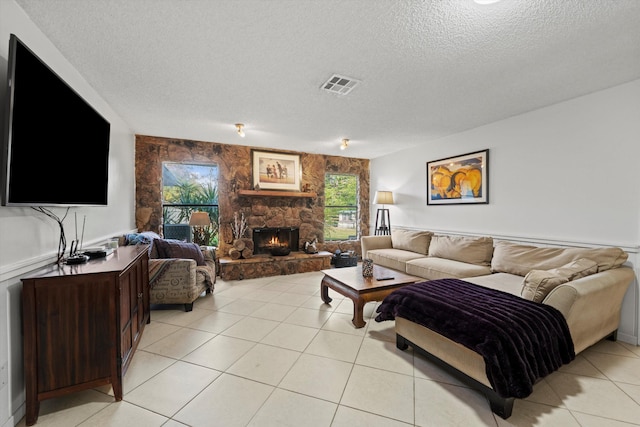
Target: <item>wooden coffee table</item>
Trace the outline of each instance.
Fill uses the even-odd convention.
[[[330,288],[352,300],[354,305],[353,323],[356,328],[362,328],[366,323],[363,318],[363,308],[366,303],[372,301],[381,301],[394,290],[405,285],[426,280],[419,277],[411,276],[401,272],[375,265],[373,271],[373,277],[362,277],[362,265],[353,267],[337,268],[321,270],[325,275],[321,283],[321,296],[323,301],[328,304],[332,301],[328,294],[328,289]],[[376,280],[383,277],[391,277],[391,280]]]

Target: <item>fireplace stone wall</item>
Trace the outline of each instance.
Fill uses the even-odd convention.
[[[140,135],[136,135],[135,165],[136,173],[136,223],[139,231],[150,231],[161,232],[162,220],[161,198],[162,170],[163,161],[219,164],[219,181],[220,239],[218,255],[224,257],[232,246],[233,240],[231,225],[235,213],[244,214],[248,224],[247,235],[241,237],[251,238],[251,229],[258,227],[299,227],[299,247],[304,247],[304,243],[318,238],[318,250],[333,252],[338,249],[342,251],[352,250],[360,254],[360,240],[324,242],[324,176],[327,172],[359,175],[359,216],[358,221],[359,235],[369,235],[369,176],[369,160],[353,158],[300,153],[302,172],[301,184],[317,194],[316,198],[266,195],[250,196],[240,194],[240,190],[252,190],[251,151],[252,147],[191,140]]]

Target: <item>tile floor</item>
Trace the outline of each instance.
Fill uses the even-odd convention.
[[[573,362],[539,382],[529,398],[515,402],[512,416],[506,421],[494,415],[483,395],[466,387],[410,350],[403,352],[396,349],[393,322],[376,323],[373,319],[376,303],[367,304],[365,314],[368,321],[364,328],[356,329],[351,324],[352,302],[331,291],[334,300],[330,306],[322,303],[318,292],[322,274],[318,272],[230,282],[218,280],[214,293],[200,298],[189,313],[176,306],[154,311],[124,380],[124,400],[115,403],[109,386],[42,402],[37,426],[168,426],[419,426],[621,426],[640,425],[640,348],[620,342],[603,341],[582,353]]]

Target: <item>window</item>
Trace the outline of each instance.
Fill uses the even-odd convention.
[[[325,216],[324,241],[349,240],[353,240],[357,239],[358,231],[358,185],[357,176],[344,174],[325,174]]]
[[[193,164],[164,162],[162,166],[162,188],[163,230],[165,238],[173,238],[181,240],[192,241],[191,229],[188,224],[192,211],[203,211],[208,213],[212,224],[203,228],[204,234],[204,244],[217,246],[219,239],[218,181],[218,166],[214,164]]]

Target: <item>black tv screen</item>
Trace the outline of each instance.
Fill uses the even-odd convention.
[[[25,45],[11,33],[8,60],[4,142],[2,154],[2,206],[94,206],[107,205],[110,124]]]

